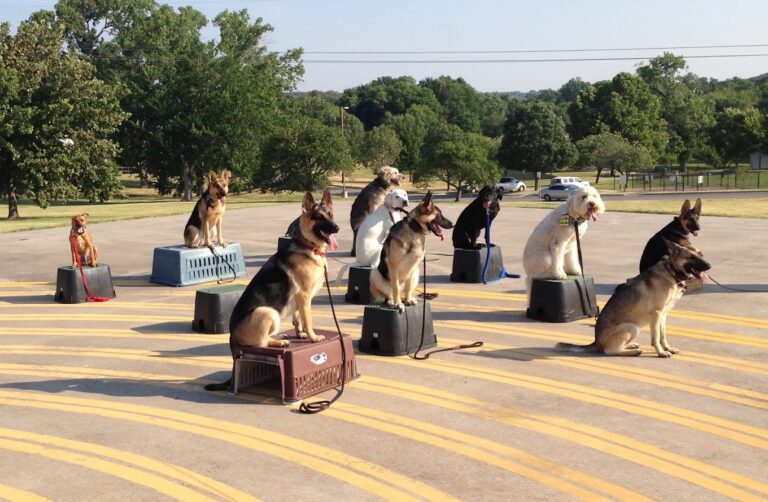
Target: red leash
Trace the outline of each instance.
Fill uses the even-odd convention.
[[[87,295],[87,302],[105,302],[109,300],[107,297],[97,296],[92,293],[88,285],[86,278],[84,274],[80,256],[79,252],[77,248],[77,236],[72,234],[71,239],[72,250],[76,259],[77,264],[80,271],[81,278]]]

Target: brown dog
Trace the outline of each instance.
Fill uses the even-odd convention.
[[[84,212],[73,216],[71,220],[70,243],[69,243],[72,256],[72,267],[77,269],[78,263],[78,254],[82,264],[87,264],[93,267],[97,267],[98,253],[98,249],[93,242],[91,235],[88,231],[86,225],[86,220],[89,215]],[[73,237],[76,242],[73,247]]]
[[[226,206],[226,199],[230,177],[230,173],[227,169],[223,169],[219,177],[214,171],[209,171],[209,182],[208,187],[198,201],[185,227],[184,235],[185,245],[192,248],[203,246],[212,247],[214,238],[216,238],[221,246],[226,246],[222,231],[222,221]]]

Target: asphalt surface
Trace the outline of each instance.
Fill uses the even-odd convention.
[[[56,267],[69,265],[66,228],[0,235],[6,263],[0,270],[0,466],[0,499],[31,500],[35,496],[56,500],[333,500],[683,500],[765,500],[768,496],[768,238],[765,221],[708,217],[705,205],[697,245],[713,265],[711,275],[726,287],[762,292],[739,292],[711,284],[682,298],[668,320],[669,339],[682,353],[669,359],[655,358],[646,329],[640,339],[646,353],[636,358],[578,357],[551,350],[557,341],[586,343],[594,337],[592,319],[554,325],[526,319],[523,280],[507,279],[490,285],[450,283],[451,241],[428,237],[428,289],[440,294],[431,304],[440,347],[480,340],[484,347],[435,355],[428,360],[355,354],[362,378],[348,385],[340,400],[320,415],[306,416],[279,401],[272,387],[234,396],[203,391],[203,384],[226,379],[231,364],[225,335],[203,335],[191,330],[196,290],[212,284],[175,288],[148,283],[154,247],[180,244],[186,215],[94,225],[89,228],[116,283],[117,298],[107,303],[66,305],[53,302]],[[583,241],[586,273],[594,275],[600,304],[607,300],[615,285],[634,275],[644,244],[672,216],[613,213],[609,211],[591,226]],[[298,203],[228,211],[224,223],[225,236],[244,248],[249,280],[276,248],[277,238],[300,211]],[[524,241],[548,210],[503,208],[492,228],[493,241],[501,247],[507,271],[520,273]],[[351,200],[336,200],[335,214],[341,225],[340,249],[327,260],[331,277],[347,262],[351,238],[347,220]],[[343,303],[344,287],[332,291],[343,332],[359,340],[364,307]],[[312,305],[316,324],[328,330],[334,325],[327,299],[321,291]],[[454,221],[462,207],[446,204],[443,212]]]

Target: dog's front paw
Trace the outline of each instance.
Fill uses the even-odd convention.
[[[307,332],[303,331],[296,330],[297,337],[301,339],[305,339],[309,338],[309,334]]]
[[[403,301],[403,303],[407,306],[412,306],[417,304],[417,299],[414,297],[410,297]]]
[[[400,302],[398,302],[395,306],[400,313],[402,313],[405,311],[405,307],[404,303]]]
[[[323,335],[317,335],[313,333],[307,333],[309,340],[314,343],[320,342],[325,340],[327,338]]]
[[[641,346],[637,343],[630,343],[625,346],[626,349],[639,349],[640,347]]]
[[[226,247],[228,243],[226,241],[221,240],[220,239],[219,244],[221,247]]]
[[[670,353],[673,354],[677,354],[681,351],[673,347],[669,346],[664,348],[666,349],[665,350]]]
[[[672,355],[672,353],[665,350],[658,350],[657,348],[657,353],[659,357],[666,358],[670,358]]]

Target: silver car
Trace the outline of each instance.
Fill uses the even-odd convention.
[[[565,200],[573,193],[581,189],[579,186],[574,184],[558,184],[554,185],[551,185],[539,191],[539,198],[546,201],[555,200]]]

